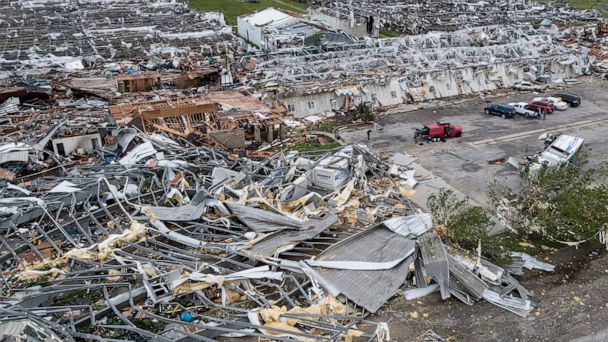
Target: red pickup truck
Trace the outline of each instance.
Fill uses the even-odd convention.
[[[539,112],[543,111],[547,113],[551,113],[555,110],[555,106],[551,103],[547,101],[533,101],[528,103],[527,108],[534,111],[538,113]]]
[[[433,123],[424,124],[422,128],[416,130],[414,141],[432,140],[437,141],[442,140],[453,137],[460,137],[462,134],[462,127],[458,125],[447,122],[439,122]]]

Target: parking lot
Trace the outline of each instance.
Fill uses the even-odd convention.
[[[498,180],[515,187],[520,183],[520,178],[509,165],[490,165],[488,161],[511,157],[520,158],[544,149],[544,143],[537,138],[544,132],[561,132],[584,138],[586,146],[590,148],[589,165],[594,166],[605,160],[608,153],[606,133],[608,126],[608,100],[608,81],[595,78],[580,78],[580,83],[566,87],[565,91],[579,95],[583,98],[581,106],[548,114],[545,121],[537,119],[529,119],[518,115],[513,119],[503,119],[498,116],[484,114],[484,107],[489,104],[478,98],[469,100],[462,103],[395,114],[383,118],[378,121],[384,128],[382,133],[374,130],[368,143],[366,133],[369,127],[362,127],[340,131],[341,137],[348,142],[365,142],[373,151],[381,153],[406,152],[417,157],[421,165],[480,204],[488,205],[487,190],[491,181]],[[463,126],[463,135],[459,138],[452,138],[445,142],[426,143],[419,145],[414,142],[414,131],[425,123],[437,121],[446,121]],[[491,103],[525,102],[544,94],[534,94],[530,92],[512,92],[504,96],[491,98]],[[554,91],[550,90],[543,96],[547,96]]]

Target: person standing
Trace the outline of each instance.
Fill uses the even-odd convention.
[[[369,141],[371,137],[372,130],[371,129],[367,131],[367,140]]]

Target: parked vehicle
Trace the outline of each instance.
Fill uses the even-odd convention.
[[[521,81],[514,84],[513,89],[521,91],[531,91],[544,92],[546,86],[542,85],[533,84],[533,83],[525,81]]]
[[[572,107],[576,107],[580,105],[582,102],[582,100],[580,96],[569,93],[556,93],[558,94],[553,94],[552,97],[560,98],[563,101],[567,103]]]
[[[508,118],[513,118],[515,115],[516,111],[514,107],[508,105],[502,104],[495,104],[484,107],[485,114],[501,116],[501,118],[505,119]]]
[[[533,110],[538,113],[542,111],[543,111],[548,114],[553,112],[555,109],[554,105],[552,103],[545,101],[534,101],[534,100],[528,103],[528,109]]]
[[[550,103],[554,106],[556,110],[565,110],[569,108],[569,106],[566,102],[562,101],[558,98],[552,97],[547,97],[543,98],[537,97],[539,98],[535,98],[531,101],[545,101]]]
[[[574,161],[577,154],[583,145],[585,139],[564,134],[561,134],[548,144],[544,151],[537,155],[535,162],[531,164],[529,170],[531,175],[536,175],[543,165],[550,167],[560,167],[568,164]]]
[[[520,102],[516,103],[509,103],[508,105],[513,107],[514,108],[516,113],[523,116],[527,118],[530,118],[539,117],[538,113],[528,108],[528,103],[524,102]]]
[[[462,127],[458,125],[447,122],[438,122],[434,123],[423,124],[423,128],[416,129],[414,140],[416,141],[433,140],[435,141],[442,140],[447,138],[458,137],[462,136]]]

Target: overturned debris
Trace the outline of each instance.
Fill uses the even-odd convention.
[[[228,154],[208,148],[155,143],[148,134],[128,132],[116,135],[126,146],[115,154],[120,162],[112,164],[71,165],[60,171],[26,182],[5,183],[1,192],[4,209],[1,214],[0,260],[3,266],[5,314],[20,320],[26,317],[62,339],[91,338],[131,338],[135,336],[158,341],[196,339],[211,340],[219,336],[251,336],[305,340],[370,337],[370,333],[357,330],[354,325],[378,310],[404,285],[420,288],[410,299],[441,289],[444,299],[452,295],[471,305],[482,298],[524,317],[533,308],[525,290],[504,270],[483,260],[475,261],[444,245],[433,233],[430,217],[406,197],[401,184],[389,176],[389,166],[361,146],[349,145],[314,159],[297,153],[279,154],[259,162],[246,158],[230,159]],[[331,166],[343,171],[344,181],[329,189],[314,183],[314,170]],[[138,139],[145,143],[128,144]]]

